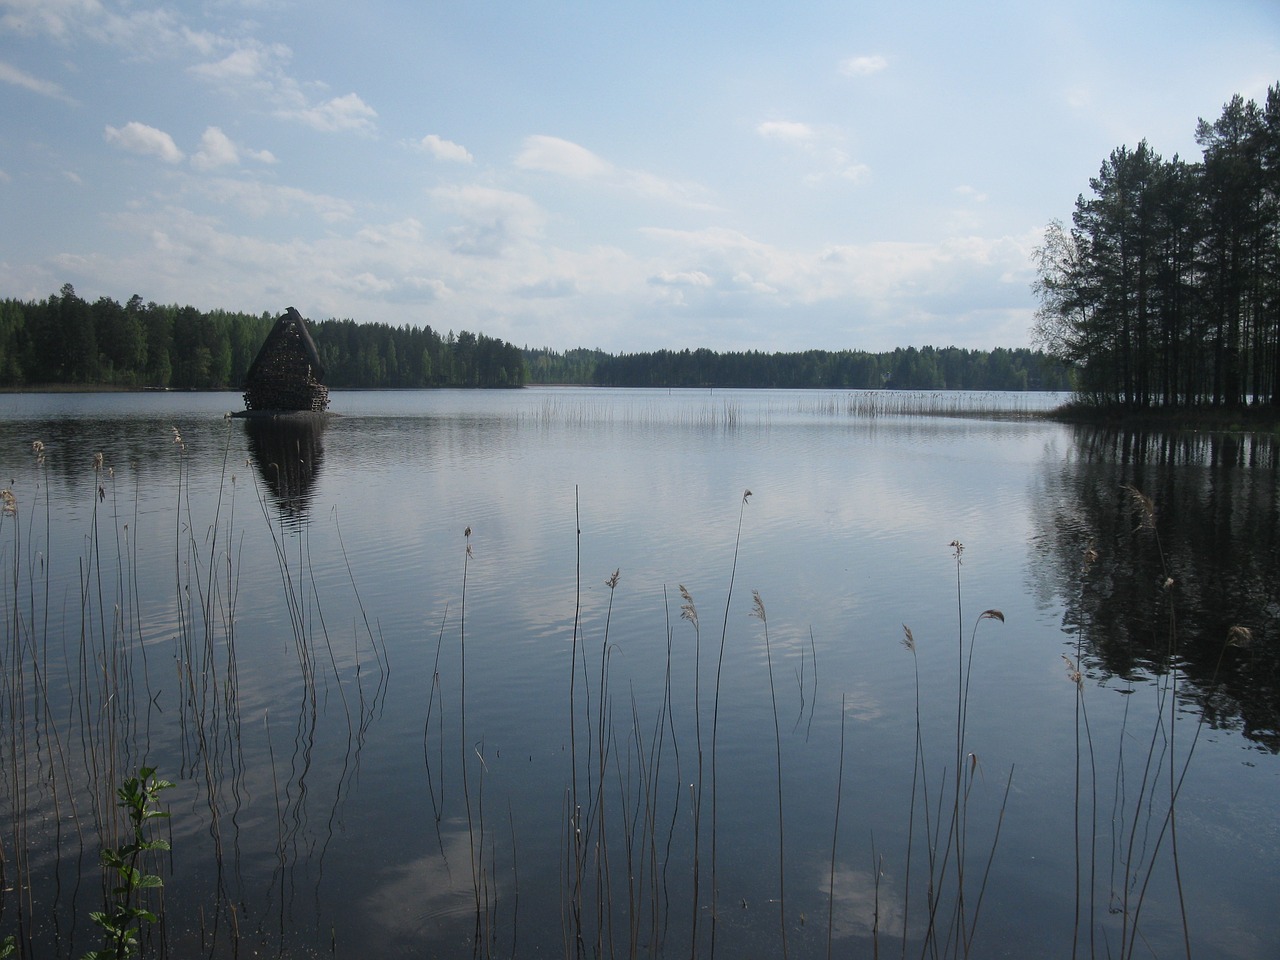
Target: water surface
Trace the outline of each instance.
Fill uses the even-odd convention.
[[[781,954],[825,957],[828,942],[859,953],[966,937],[986,956],[1117,954],[1134,948],[1184,956],[1183,914],[1194,955],[1266,958],[1279,941],[1275,620],[1280,524],[1274,443],[1238,437],[1165,438],[1089,432],[1025,416],[1060,399],[1041,395],[873,395],[825,392],[526,389],[514,392],[334,393],[331,418],[287,427],[223,418],[241,405],[237,394],[17,395],[1,397],[0,470],[17,500],[0,527],[6,629],[3,833],[8,881],[0,932],[23,932],[40,956],[77,956],[97,944],[87,913],[102,902],[98,847],[111,833],[112,784],[145,762],[173,781],[164,924],[152,941],[175,955],[234,956],[233,939],[292,956]],[[939,905],[928,904],[931,840]]]

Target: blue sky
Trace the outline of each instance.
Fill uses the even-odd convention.
[[[40,300],[69,281],[86,300],[106,296],[277,314],[290,304],[314,320],[336,317],[483,332],[521,345],[630,351],[704,346],[719,350],[881,349],[928,344],[984,348],[1027,345],[1033,310],[1031,253],[1051,218],[1065,219],[1110,150],[1146,139],[1160,155],[1197,159],[1196,118],[1215,119],[1233,93],[1261,101],[1280,76],[1280,4],[1274,0],[1019,2],[577,2],[208,0],[167,5],[143,0],[0,0],[0,296]]]

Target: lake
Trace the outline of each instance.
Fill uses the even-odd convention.
[[[1280,640],[1280,447],[1271,436],[1137,433],[1062,425],[1033,416],[1064,399],[1050,395],[527,388],[519,391],[334,392],[329,417],[298,422],[233,420],[239,394],[72,394],[0,396],[0,480],[10,491],[0,523],[3,630],[0,747],[0,936],[17,935],[24,955],[74,958],[102,944],[93,920],[111,886],[98,855],[131,839],[115,790],[144,766],[170,782],[146,831],[172,845],[144,861],[165,885],[143,895],[161,919],[141,931],[145,948],[160,957],[776,956],[874,955],[1275,957],[1280,937]]]

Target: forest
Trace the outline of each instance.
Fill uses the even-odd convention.
[[[892,351],[717,352],[705,349],[613,355],[594,349],[528,349],[469,331],[442,335],[430,328],[329,319],[309,324],[331,388],[514,387],[527,383],[637,387],[736,387],[865,389],[1070,390],[1070,366],[1031,349],[898,348]],[[43,301],[0,300],[0,388],[56,385],[129,388],[237,389],[276,318],[272,315],[160,305],[135,295],[122,305],[106,296],[88,303],[69,284]]]
[[[1078,393],[1089,404],[1127,409],[1280,406],[1280,86],[1270,87],[1264,106],[1233,96],[1215,121],[1198,120],[1194,138],[1204,154],[1198,162],[1162,158],[1146,142],[1114,149],[1076,202],[1070,226],[1051,222],[1038,252],[1036,290],[1040,303],[1033,338],[1043,350],[1076,368]]]
[[[105,296],[91,303],[78,297],[69,283],[59,293],[39,302],[0,299],[0,386],[52,385],[138,387],[185,389],[237,389],[276,319],[271,313],[256,315],[218,310],[203,313],[194,307],[146,303],[136,294],[123,305]],[[506,342],[466,331],[441,335],[428,326],[414,327],[331,319],[309,324],[325,369],[325,381],[333,388],[511,387],[525,383],[523,351]]]
[[[603,386],[650,387],[724,387],[850,389],[1063,391],[1071,389],[1069,367],[1028,348],[983,350],[925,347],[898,348],[890,352],[812,350],[792,353],[738,352],[718,353],[707,349],[597,356],[588,382]]]

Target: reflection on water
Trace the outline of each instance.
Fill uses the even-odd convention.
[[[1105,676],[1132,677],[1146,670],[1160,675],[1175,663],[1194,687],[1183,691],[1213,727],[1239,727],[1247,738],[1272,753],[1280,751],[1280,688],[1273,681],[1280,669],[1280,493],[1277,483],[1280,447],[1270,435],[1172,434],[1079,427],[1074,433],[1072,454],[1058,469],[1047,472],[1038,511],[1045,574],[1052,570],[1053,590],[1063,600],[1063,626],[1083,633],[1088,668]]]
[[[313,486],[320,472],[324,457],[323,435],[329,418],[323,414],[298,414],[266,417],[248,417],[243,421],[251,455],[261,477],[271,492],[275,504],[282,518],[295,522],[307,522]]]
[[[942,953],[984,955],[1066,955],[1073,936],[1182,956],[1184,918],[1197,955],[1265,957],[1279,935],[1269,878],[1280,849],[1271,818],[1278,768],[1274,751],[1276,452],[1268,440],[1113,434],[1024,419],[913,416],[831,393],[524,390],[337,394],[333,420],[297,425],[223,420],[220,397],[0,398],[0,476],[11,477],[16,511],[0,515],[0,832],[0,935],[20,933],[27,956],[73,957],[98,944],[83,914],[102,905],[97,850],[115,835],[112,787],[144,761],[175,780],[160,953],[172,956],[747,956],[825,957],[828,936],[845,952]],[[1203,708],[1216,729],[1201,738],[1178,800],[1177,840],[1187,897],[1170,882],[1169,771],[1183,772]],[[1080,641],[1087,680],[1071,685],[1060,661]],[[1222,650],[1230,626],[1249,626],[1255,645]],[[1003,610],[970,647],[979,609]],[[755,589],[768,606],[768,623],[749,615]],[[1081,862],[1097,888],[1077,899]],[[33,463],[34,438],[46,440],[46,461]],[[1093,762],[1098,791],[1078,787]],[[1130,488],[1152,498],[1155,524]]]
[[[900,893],[871,870],[859,869],[849,865],[837,865],[833,872],[828,864],[817,879],[816,889],[833,900],[833,937],[837,940],[858,939],[869,940],[883,931],[900,931],[905,918]],[[913,936],[918,937],[920,932],[913,929]]]

